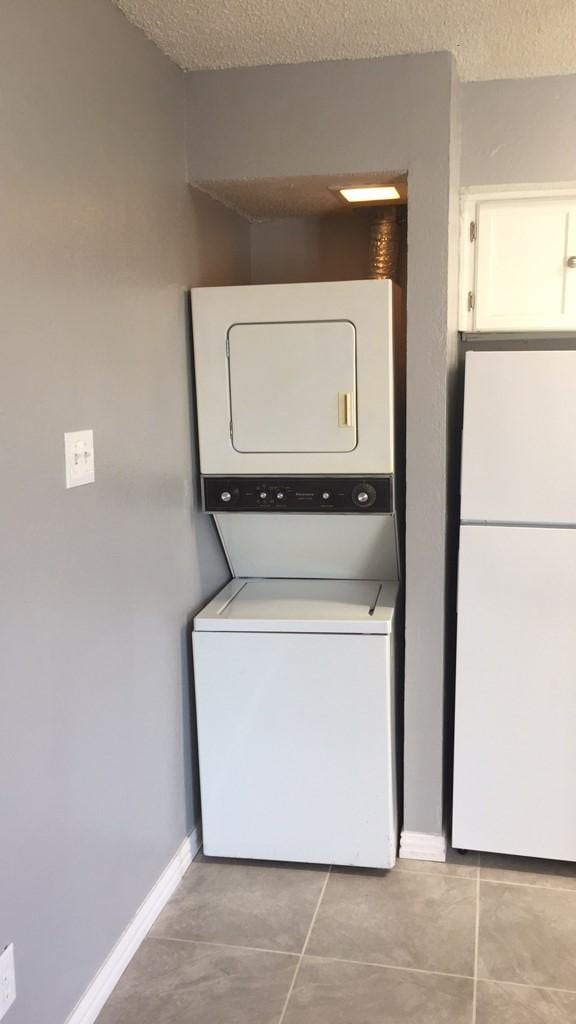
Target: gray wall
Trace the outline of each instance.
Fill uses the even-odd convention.
[[[189,257],[189,279],[194,286],[217,286],[233,284],[248,284],[251,280],[251,224],[201,191],[190,188],[189,221],[184,227],[191,242]]]
[[[221,265],[217,250],[237,253],[228,270],[238,276],[243,251],[248,262],[248,228],[203,198],[194,203],[185,181],[183,76],[107,0],[3,0],[0,42],[0,343],[2,350],[0,377],[0,578],[0,706],[0,946],[15,941],[18,996],[9,1024],[61,1024],[191,826],[197,811],[192,784],[185,630],[189,615],[228,576],[209,523],[193,508],[185,296],[201,253],[204,281],[209,270],[201,247],[216,244],[211,263]],[[96,484],[68,491],[64,489],[63,431],[91,427],[95,430]]]
[[[351,281],[368,276],[370,260],[370,233],[374,218],[374,210],[356,210],[352,212],[334,213],[316,217],[288,217],[254,222],[250,228],[250,243],[252,258],[252,285],[264,285],[303,281]]]
[[[461,181],[463,185],[480,185],[572,181],[576,180],[576,74],[543,78],[468,83],[462,86],[463,143]]]
[[[311,217],[294,217],[254,223],[251,226],[251,280],[255,284],[289,283],[317,279],[319,258],[317,220]]]
[[[450,165],[457,157],[451,141],[455,84],[451,57],[445,54],[196,73],[188,74],[189,179],[217,189],[219,180],[345,174],[355,172],[409,170],[408,270],[407,435],[406,699],[405,826],[410,830],[438,833],[442,830],[442,760],[443,754],[446,519],[448,476],[447,449],[447,378],[456,353],[449,332],[448,260],[454,238],[450,215],[454,210],[455,178]]]
[[[354,214],[341,214],[312,217],[281,218],[268,221],[256,222],[251,225],[251,253],[252,283],[283,283],[322,280],[347,280],[367,277],[369,265],[370,232],[373,216],[366,216],[366,211],[359,211]]]

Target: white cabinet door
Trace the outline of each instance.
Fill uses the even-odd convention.
[[[576,530],[478,526],[466,526],[461,529],[459,578],[453,826],[453,842],[455,847],[573,861],[576,856]]]
[[[395,860],[396,840],[393,707],[390,678],[390,637],[284,633],[215,633],[194,631],[193,639],[204,849],[208,855],[391,868]]]
[[[470,205],[471,217],[476,227],[476,239],[472,242],[465,236],[470,223],[464,223],[463,251],[469,250],[468,256],[471,266],[469,281],[472,311],[463,310],[462,328],[466,330],[493,332],[536,331],[563,331],[576,329],[576,197],[543,195],[526,197],[509,195],[502,198],[478,198]],[[463,304],[467,302],[467,291],[463,288]],[[571,257],[575,257],[574,266],[570,266]]]
[[[236,324],[228,332],[232,441],[235,450],[242,453],[287,452],[350,452],[356,447],[356,330],[350,321]]]

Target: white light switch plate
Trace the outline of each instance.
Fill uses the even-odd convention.
[[[4,949],[0,955],[0,1019],[1,1021],[16,999],[15,973],[14,962],[14,946],[11,944]]]
[[[94,482],[95,478],[94,447],[93,430],[84,430],[82,431],[68,432],[64,434],[65,446],[66,487],[69,488]]]

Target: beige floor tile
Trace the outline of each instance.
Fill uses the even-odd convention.
[[[297,963],[293,956],[154,939],[148,939],[143,944],[98,1018],[97,1024],[277,1024]]]
[[[493,854],[481,853],[480,858],[480,874],[483,879],[495,881],[551,887],[567,888],[576,890],[576,864],[574,863],[508,856],[499,854]]]
[[[476,1024],[573,1024],[576,1020],[576,994],[567,993],[487,982],[479,982],[478,987]]]
[[[158,919],[152,931],[154,936],[254,947],[300,953],[326,876],[325,872],[247,863],[194,861],[182,883]]]
[[[273,867],[283,867],[298,870],[326,873],[330,865],[310,864],[303,862],[294,862],[274,860],[257,860],[245,858],[238,858],[216,857],[206,855],[201,849],[195,856],[193,863],[203,863],[262,867],[266,866]]]
[[[437,876],[395,871],[385,874],[334,871],[330,877],[311,936],[307,952],[321,956],[467,975],[473,974],[476,900],[476,881],[442,875]]]
[[[339,963],[305,958],[289,1002],[284,1024],[470,1024],[472,1003],[472,981],[371,966]]]
[[[503,981],[517,982],[539,987],[553,987],[576,990],[576,893],[514,885],[485,883],[481,883],[479,949],[479,977]]]
[[[399,858],[396,864],[395,870],[419,873],[455,875],[459,877],[477,878],[479,860],[479,856],[476,852],[470,851],[463,855],[450,848],[447,852],[447,858],[445,862],[433,862]]]

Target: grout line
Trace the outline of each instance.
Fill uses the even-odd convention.
[[[517,987],[576,995],[576,989],[570,989],[534,984],[526,982],[510,981],[499,978],[481,977],[474,977],[476,971],[471,975],[437,971],[409,966],[402,966],[385,963],[317,955],[308,953],[306,957],[314,960],[372,967],[411,973],[417,973],[439,977],[448,977],[497,985]],[[202,940],[185,939],[149,934],[146,940],[166,941],[191,945],[200,945],[226,949],[233,949],[241,951],[260,952],[295,958],[300,962],[304,958],[304,953],[297,953],[281,950],[275,950],[262,947],[240,946],[229,943],[221,943]]]
[[[485,877],[481,875],[480,879],[482,883],[497,885],[504,885],[513,886],[521,888],[530,888],[548,891],[549,892],[557,892],[570,893],[576,896],[576,887],[568,888],[560,886],[514,881],[502,879],[493,879]]]
[[[450,977],[467,980],[472,980],[473,975],[469,975],[447,972],[437,971],[409,966],[403,966],[385,963],[313,954],[307,953],[306,957],[310,959],[363,966],[377,967],[389,970],[394,970],[445,977]],[[274,954],[282,956],[290,956],[300,959],[304,958],[304,952],[297,953],[281,950],[275,950],[262,947],[241,946],[230,943],[223,943],[201,940],[187,939],[156,935],[147,935],[152,939],[192,945],[205,945],[217,948],[226,948]]]
[[[472,1022],[472,1024],[476,1024],[477,1012],[478,969],[479,959],[479,945],[480,923],[480,864],[477,869],[476,890],[476,906],[475,929],[474,963],[473,974]]]
[[[437,971],[409,966],[403,966],[385,963],[359,960],[353,960],[328,956],[323,956],[312,954],[307,954],[305,958],[316,960],[361,966],[366,966],[411,973],[417,973],[439,977],[449,977],[469,981],[473,980],[472,975],[459,974],[455,973]]]
[[[306,951],[316,919],[321,905],[331,872],[332,868],[330,867],[327,872],[317,904],[306,936],[301,955],[302,958]]]
[[[149,934],[147,938],[158,941],[165,941],[196,945],[204,945],[217,948],[225,948],[266,953],[299,958],[302,954],[288,951],[228,943],[211,941],[199,939],[188,939],[156,934],[154,935]]]
[[[324,894],[330,877],[331,866],[327,872],[308,930],[305,939],[296,967],[281,1013],[278,1024],[283,1024],[286,1014],[291,996],[297,979],[307,946],[317,917]]]
[[[572,995],[576,995],[576,990],[556,987],[530,984],[531,983],[512,981],[504,981],[501,979],[479,977],[477,980],[483,983],[524,988],[540,991],[562,993]]]

